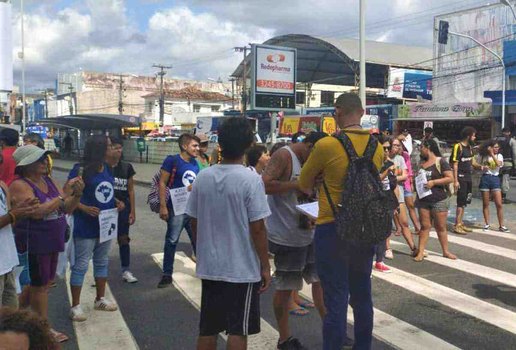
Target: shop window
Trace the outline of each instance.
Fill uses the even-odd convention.
[[[218,112],[220,110],[220,106],[218,105],[212,105],[211,107],[211,111],[214,112]]]
[[[196,113],[200,112],[200,107],[201,109],[200,105],[193,105],[193,112],[198,112]]]
[[[296,94],[296,104],[305,104],[306,98],[306,92],[304,91],[297,91]]]
[[[321,107],[332,107],[334,106],[335,94],[333,91],[321,91]]]

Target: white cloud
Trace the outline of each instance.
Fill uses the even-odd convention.
[[[232,47],[261,42],[275,35],[295,33],[332,37],[356,37],[358,33],[358,0],[352,0],[252,0],[224,0],[222,7],[220,1],[206,0],[178,0],[172,8],[169,1],[155,0],[139,0],[143,3],[154,3],[161,8],[148,18],[146,25],[137,25],[138,8],[128,8],[125,0],[89,0],[74,3],[67,8],[55,10],[59,3],[55,0],[42,0],[29,6],[26,16],[26,64],[28,85],[37,88],[52,86],[58,72],[71,72],[79,69],[147,74],[153,73],[152,63],[172,64],[174,68],[169,75],[200,79],[226,77],[232,72],[241,59],[241,54],[233,53]],[[368,39],[430,47],[432,43],[432,24],[434,15],[469,6],[475,6],[486,1],[478,0],[458,0],[454,2],[447,0],[369,0],[367,10],[367,27]],[[20,61],[16,58],[20,47],[20,19],[17,13],[13,22],[16,46],[13,51],[16,65],[15,80],[19,82]]]

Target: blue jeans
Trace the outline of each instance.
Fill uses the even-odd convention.
[[[164,246],[163,273],[163,275],[171,276],[173,271],[173,267],[176,249],[182,230],[185,228],[192,243],[192,246],[195,253],[195,246],[192,240],[192,234],[190,224],[190,218],[185,214],[174,216],[172,210],[170,210],[170,215],[169,219],[167,223],[167,228]]]
[[[373,309],[371,289],[371,276],[374,246],[361,246],[340,240],[337,236],[334,223],[316,225],[314,238],[317,270],[321,283],[324,295],[324,301],[327,311],[323,321],[323,350],[341,350],[346,336],[348,299],[354,313],[354,321],[355,343],[353,349],[371,349],[373,322]]]
[[[111,246],[111,240],[100,244],[98,238],[88,238],[74,237],[75,262],[71,269],[70,285],[75,286],[82,286],[84,281],[85,274],[87,273],[90,259],[93,258],[94,278],[107,278],[108,274],[109,253]]]

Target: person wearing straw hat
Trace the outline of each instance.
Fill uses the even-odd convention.
[[[15,171],[18,176],[10,186],[11,200],[14,207],[31,200],[36,200],[39,204],[31,216],[23,220],[14,220],[14,227],[16,244],[19,252],[28,252],[28,257],[30,280],[30,307],[43,318],[47,320],[48,302],[48,292],[49,284],[55,277],[59,252],[64,251],[65,236],[67,228],[65,214],[73,212],[77,207],[84,188],[84,183],[80,177],[75,178],[67,184],[72,195],[65,195],[53,179],[48,176],[48,152],[33,145],[26,145],[19,148],[12,154],[17,166]],[[69,337],[52,329],[56,342],[66,341]]]

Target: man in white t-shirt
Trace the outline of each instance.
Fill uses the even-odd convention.
[[[220,163],[204,170],[197,176],[187,205],[186,214],[190,216],[193,236],[197,249],[197,275],[202,281],[202,294],[200,327],[197,350],[216,349],[218,333],[225,331],[228,335],[228,349],[247,349],[247,335],[260,333],[260,316],[259,295],[269,287],[271,280],[267,236],[264,221],[271,213],[266,198],[264,186],[260,176],[250,171],[242,165],[245,151],[251,146],[254,138],[253,131],[246,118],[233,117],[225,120],[218,130],[222,159]]]

